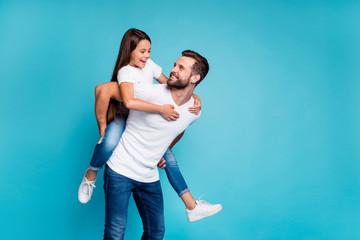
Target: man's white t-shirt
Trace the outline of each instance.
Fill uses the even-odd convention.
[[[176,111],[180,114],[180,118],[175,121],[168,121],[159,114],[131,110],[127,120],[125,130],[116,148],[107,163],[110,168],[116,172],[129,178],[141,182],[153,182],[159,180],[159,176],[157,164],[173,140],[189,126],[193,122],[201,116],[188,112],[189,107],[194,105],[194,99],[192,98],[186,103],[178,107],[173,100],[170,88],[165,84],[152,84],[139,82],[134,84],[134,97],[151,103],[160,105],[167,104],[173,104]]]

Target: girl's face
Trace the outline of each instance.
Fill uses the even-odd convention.
[[[139,42],[135,49],[131,52],[130,57],[130,61],[129,65],[134,67],[143,68],[145,67],[146,62],[150,57],[151,44],[148,40],[144,39]]]

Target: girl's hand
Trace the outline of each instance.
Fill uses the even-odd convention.
[[[165,119],[169,121],[173,120],[174,121],[178,119],[179,117],[179,113],[174,110],[174,105],[168,104],[164,104],[166,105],[162,105],[161,108],[160,112],[161,116],[165,118]]]
[[[194,105],[193,107],[189,107],[188,110],[192,113],[196,114],[197,116],[201,111],[201,102],[199,97],[195,95],[193,95],[194,99]]]
[[[101,137],[98,142],[99,145],[102,141],[104,137],[105,136],[101,136]]]

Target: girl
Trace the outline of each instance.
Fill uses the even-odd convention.
[[[111,83],[101,84],[97,86],[95,91],[96,99],[95,109],[101,138],[95,148],[93,156],[79,189],[78,194],[79,202],[86,203],[90,200],[97,175],[97,171],[106,163],[119,141],[122,133],[124,131],[127,112],[125,108],[112,100],[110,103],[109,111],[106,111],[109,101],[109,96],[115,96],[118,100],[122,99],[126,108],[139,111],[150,112],[161,114],[164,118],[170,121],[175,121],[180,115],[174,110],[174,106],[169,104],[163,105],[158,105],[150,103],[134,98],[133,84],[140,81],[145,82],[152,83],[154,77],[160,83],[166,83],[167,79],[165,75],[160,72],[163,70],[150,59],[151,40],[147,34],[137,29],[129,29],[125,34],[121,42],[119,52],[113,73]],[[182,175],[172,152],[169,148],[164,155],[166,162],[166,168],[163,159],[160,165],[164,169],[172,186],[185,204],[189,222],[195,221],[205,217],[211,216],[221,210],[221,204],[212,205],[204,201],[195,201],[190,192]],[[188,110],[196,115],[200,112],[201,106],[200,99],[194,94],[195,106]],[[170,147],[171,147],[181,138],[182,134],[174,140]],[[120,84],[120,92],[119,94],[118,86],[117,80]]]

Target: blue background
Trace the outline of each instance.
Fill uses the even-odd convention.
[[[87,205],[81,205],[77,199],[77,190],[99,136],[94,114],[94,89],[97,84],[110,80],[122,36],[128,28],[135,27],[147,32],[152,40],[152,59],[163,67],[164,74],[168,75],[173,63],[184,49],[194,49],[208,58],[211,68],[207,77],[195,91],[202,98],[203,110],[201,119],[191,126],[174,150],[183,173],[195,197],[205,194],[203,199],[223,205],[223,211],[213,217],[189,224],[186,219],[185,208],[161,171],[161,178],[165,201],[166,239],[360,239],[360,167],[359,158],[360,116],[359,77],[360,3],[356,1],[225,1],[218,2],[200,1],[36,1],[0,1],[0,122],[1,136],[0,173],[0,239],[102,239],[104,219],[104,202],[101,172],[93,198]],[[126,239],[139,239],[141,234],[141,222],[132,199],[130,206]]]

